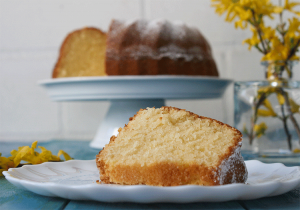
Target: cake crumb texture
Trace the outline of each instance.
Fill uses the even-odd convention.
[[[180,109],[172,107],[163,107],[157,109],[153,108],[141,109],[129,122],[124,128],[120,128],[118,136],[112,136],[109,144],[97,155],[96,160],[97,166],[100,172],[100,178],[102,183],[114,183],[128,185],[142,184],[158,186],[173,186],[191,184],[208,186],[235,183],[244,183],[247,178],[247,169],[240,153],[242,134],[236,129],[228,125],[213,119],[196,115],[196,114]]]
[[[52,74],[52,78],[69,77],[99,76],[106,76],[105,69],[105,63],[106,41],[106,34],[99,29],[93,28],[82,28],[84,29],[77,30],[69,34],[65,39],[61,47],[59,57]]]

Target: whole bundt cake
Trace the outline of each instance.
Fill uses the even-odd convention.
[[[217,68],[214,60],[212,56],[211,49],[208,43],[201,33],[195,28],[190,27],[182,23],[174,23],[164,20],[158,20],[148,21],[144,20],[126,21],[112,20],[108,33],[106,53],[106,75],[196,75],[218,76]]]
[[[120,128],[117,136],[112,136],[110,142],[105,147],[96,157],[97,166],[100,172],[100,179],[102,183],[112,183],[128,185],[144,184],[158,186],[171,186],[192,184],[209,186],[214,185],[221,185],[235,183],[245,183],[248,175],[245,164],[240,152],[241,147],[242,135],[238,130],[226,124],[210,118],[199,116],[193,113],[180,109],[172,107],[163,107],[157,109],[153,108],[141,109],[129,122],[124,128]]]

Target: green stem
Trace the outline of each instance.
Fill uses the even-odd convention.
[[[283,96],[284,96],[286,105],[287,107],[288,114],[290,119],[291,119],[291,121],[293,124],[298,136],[299,144],[300,142],[300,129],[298,124],[295,118],[294,117],[293,113],[292,113],[288,97],[288,94],[280,88],[280,91]]]
[[[286,60],[288,61],[289,60],[294,56],[296,52],[298,47],[299,47],[300,43],[300,38],[295,45],[291,50]]]
[[[260,52],[263,53],[262,49],[257,45],[253,46]]]
[[[263,50],[263,54],[267,54],[268,53],[267,49],[265,45],[265,43],[262,37],[262,32],[259,26],[259,24],[255,17],[255,12],[252,8],[251,11],[253,18],[253,22],[254,23],[250,22],[255,28],[258,33],[260,41],[261,41],[262,46]]]
[[[281,105],[281,111],[283,116],[282,120],[283,122],[284,128],[287,138],[287,139],[289,150],[292,150],[291,137],[291,135],[288,128],[287,123],[287,117],[285,115],[284,109],[284,105]]]
[[[254,131],[254,127],[256,123],[257,119],[257,113],[258,109],[263,102],[266,98],[266,94],[264,93],[263,92],[257,103],[255,104],[254,113],[252,117],[251,128],[249,136],[249,141],[250,145],[251,145],[255,137]]]
[[[283,17],[283,13],[281,12],[280,14],[279,12],[280,26],[279,30],[278,30],[282,37],[282,40],[283,46],[285,42],[284,37],[285,33],[284,32],[284,28]],[[279,6],[283,5],[282,4],[281,0],[279,0]]]

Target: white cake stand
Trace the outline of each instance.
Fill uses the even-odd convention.
[[[102,100],[110,100],[111,104],[109,109],[104,119],[99,127],[96,135],[90,146],[94,148],[103,148],[108,143],[111,136],[117,134],[119,128],[124,126],[133,115],[141,108],[154,107],[160,107],[165,105],[164,99],[198,99],[221,98],[227,86],[233,81],[226,79],[221,79],[212,77],[192,76],[107,76],[105,77],[83,77],[51,79],[40,81],[39,84],[45,88],[53,101],[79,101]]]

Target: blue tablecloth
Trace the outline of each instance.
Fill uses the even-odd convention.
[[[216,203],[210,203],[208,202],[196,203],[178,204],[168,203],[140,204],[134,203],[109,203],[89,201],[75,201],[59,198],[41,196],[25,190],[20,189],[9,183],[4,177],[0,177],[0,209],[6,210],[23,209],[99,209],[177,209],[286,209],[300,209],[300,188],[298,188],[285,194],[278,196],[245,201],[235,201]],[[56,155],[60,148],[64,150],[75,159],[89,160],[94,159],[99,150],[95,149],[89,147],[89,142],[85,141],[63,141],[56,140],[52,141],[39,143],[38,145],[43,146],[50,150]],[[0,142],[0,150],[3,156],[9,156],[9,152],[19,146],[29,145],[32,143],[16,142],[7,143],[5,142]],[[285,165],[300,165],[300,161],[299,163],[287,164]],[[252,157],[244,156],[245,159],[249,159]]]

